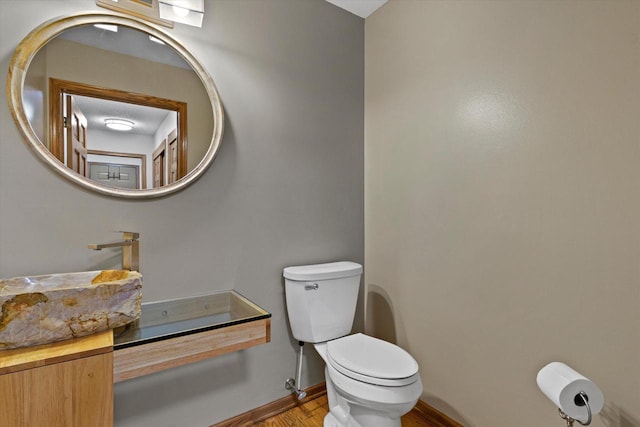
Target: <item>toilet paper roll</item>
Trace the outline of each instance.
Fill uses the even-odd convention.
[[[560,362],[551,362],[540,370],[537,376],[537,382],[540,389],[553,403],[567,415],[572,418],[579,421],[586,422],[588,418],[588,412],[583,401],[579,395],[581,391],[586,394],[592,414],[596,414],[601,411],[604,403],[603,394],[595,384],[591,381],[565,364]]]

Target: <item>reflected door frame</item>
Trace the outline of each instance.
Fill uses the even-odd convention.
[[[49,78],[49,151],[65,165],[64,152],[64,135],[65,127],[63,109],[63,100],[65,95],[77,95],[104,99],[175,111],[177,115],[178,161],[178,180],[187,174],[187,150],[188,146],[187,133],[187,103],[153,96],[134,93],[115,89],[111,89],[75,82],[52,78]]]
[[[152,184],[153,188],[157,188],[167,184],[165,179],[166,173],[166,139],[163,139],[159,145],[154,151],[152,155],[153,175],[153,180]]]

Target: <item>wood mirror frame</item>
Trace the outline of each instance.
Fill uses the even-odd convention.
[[[141,20],[117,13],[92,12],[52,19],[42,24],[29,33],[21,42],[16,49],[11,62],[7,79],[7,95],[9,107],[14,120],[26,143],[38,156],[44,162],[57,172],[73,182],[98,193],[123,198],[149,198],[165,196],[185,188],[201,176],[212,163],[220,147],[223,133],[224,115],[222,104],[212,78],[195,57],[184,47],[169,35]],[[54,156],[39,138],[28,119],[24,106],[24,87],[28,69],[37,52],[50,41],[66,30],[85,25],[91,25],[96,23],[120,25],[141,31],[162,40],[166,45],[174,49],[191,67],[200,79],[211,103],[213,127],[211,142],[202,160],[192,169],[176,182],[160,187],[142,190],[117,188],[103,185],[79,174],[70,169]]]

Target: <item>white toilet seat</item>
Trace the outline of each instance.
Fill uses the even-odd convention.
[[[363,375],[353,371],[348,370],[336,363],[330,362],[329,364],[331,368],[344,375],[355,380],[374,385],[389,387],[399,387],[408,385],[415,382],[420,377],[417,373],[409,377],[398,379],[385,379]]]
[[[391,343],[359,333],[327,342],[327,363],[334,369],[342,374],[355,380],[371,384],[389,387],[402,387],[413,383],[419,378],[418,371],[418,365],[411,355],[401,348]]]
[[[338,371],[330,364],[325,365],[327,381],[331,381],[334,387],[338,390],[338,394],[352,401],[356,401],[367,406],[372,404],[377,405],[403,405],[408,403],[412,405],[418,400],[423,390],[423,386],[419,375],[416,375],[414,382],[403,386],[385,386],[373,384],[355,379],[343,374]]]

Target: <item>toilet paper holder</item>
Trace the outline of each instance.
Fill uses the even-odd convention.
[[[559,413],[561,418],[567,421],[567,427],[573,427],[575,421],[584,426],[590,425],[592,418],[592,414],[587,395],[585,392],[582,391],[574,397],[574,401],[577,406],[585,406],[587,411],[587,420],[584,422],[572,418],[563,412],[562,409],[558,408]]]
[[[559,410],[560,417],[565,420],[568,427],[573,427],[575,421],[584,426],[590,425],[592,421],[592,416],[599,413],[604,405],[604,396],[598,387],[589,379],[562,362],[551,362],[544,366],[538,373],[536,381],[540,389],[555,405]]]

